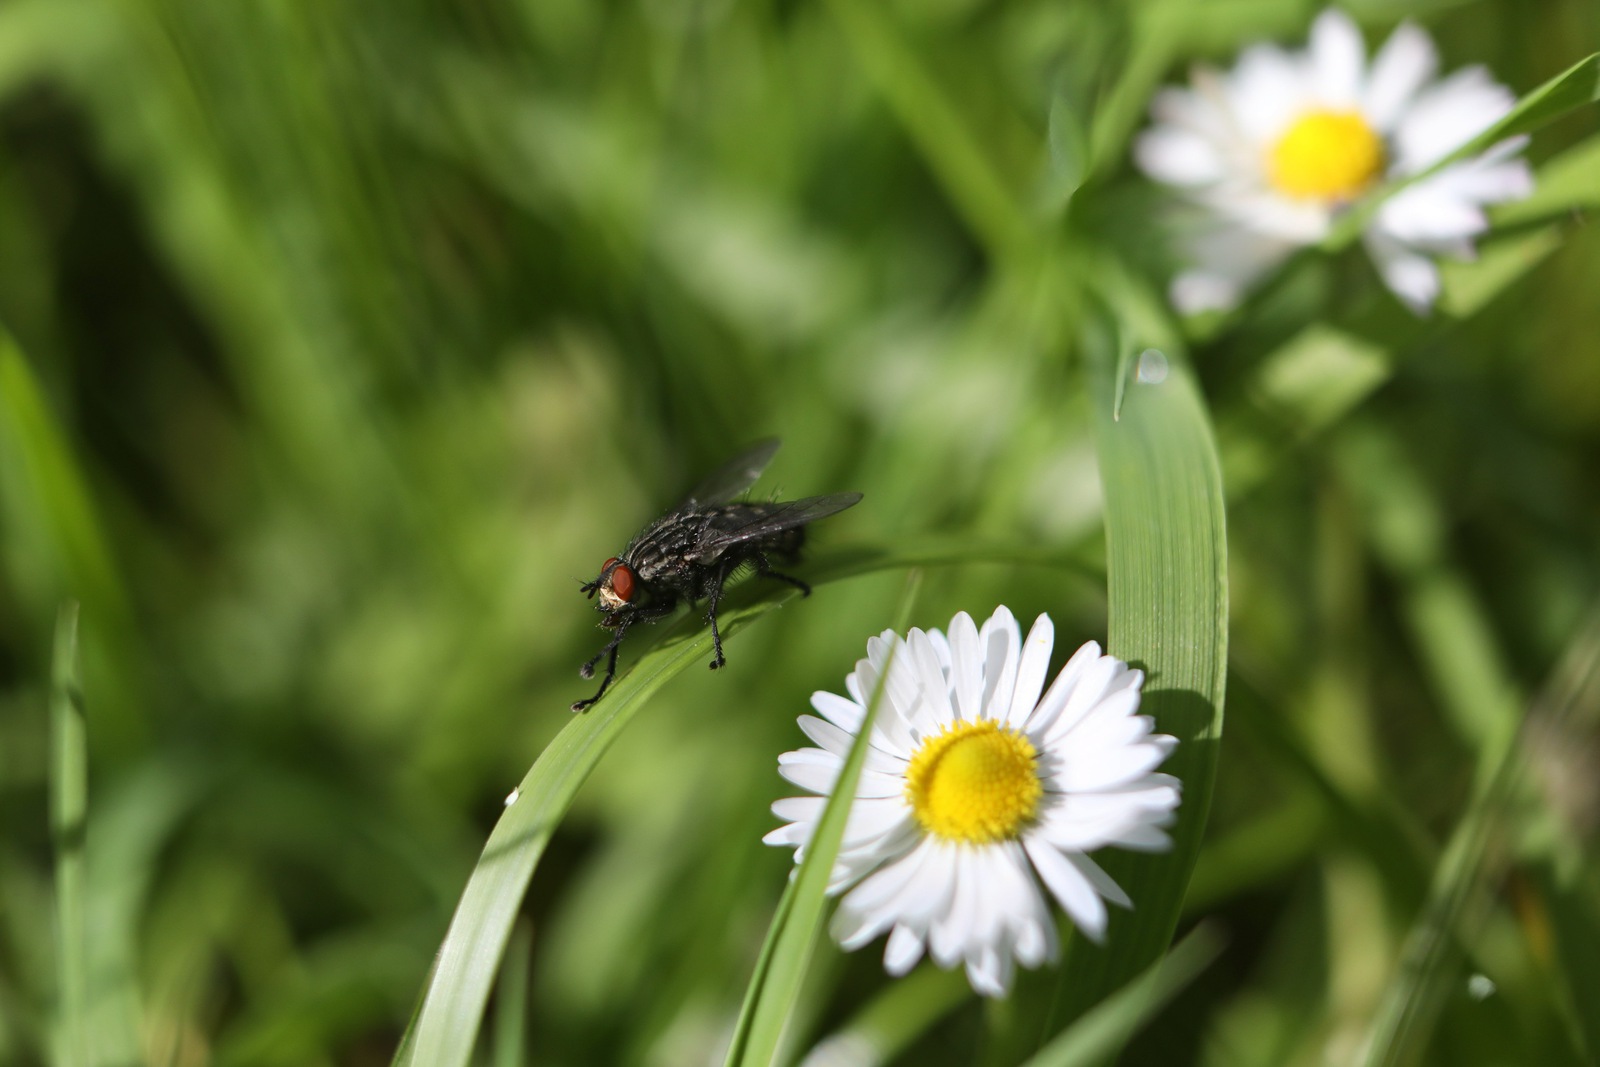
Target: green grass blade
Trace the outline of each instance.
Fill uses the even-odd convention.
[[[1515,781],[1516,732],[1514,724],[1505,725],[1502,735],[1485,749],[1471,800],[1437,867],[1429,899],[1407,937],[1398,972],[1386,990],[1375,1013],[1363,1062],[1372,1067],[1390,1067],[1418,1061],[1445,997],[1460,957],[1456,937],[1474,896],[1482,891],[1486,878],[1485,859],[1492,837],[1498,830]]]
[[[711,635],[697,616],[690,615],[673,626],[666,640],[642,657],[635,668],[618,678],[605,698],[583,714],[575,716],[542,753],[521,783],[515,798],[495,826],[461,898],[435,964],[417,1022],[409,1062],[417,1067],[457,1067],[468,1063],[501,956],[526,888],[549,840],[583,782],[649,696],[692,663],[710,657]],[[733,637],[755,619],[798,593],[781,591],[770,598],[725,609],[719,617],[725,639]]]
[[[1457,971],[1462,947],[1481,923],[1488,888],[1501,880],[1508,858],[1494,845],[1509,833],[1526,776],[1529,743],[1539,731],[1557,738],[1574,710],[1591,708],[1600,686],[1600,615],[1594,615],[1569,644],[1566,654],[1526,718],[1506,717],[1496,724],[1497,733],[1482,748],[1472,795],[1438,866],[1428,900],[1408,934],[1398,969],[1378,1006],[1368,1041],[1365,1062],[1374,1067],[1391,1067],[1420,1061]],[[1595,921],[1557,881],[1545,884],[1562,936],[1552,939],[1559,946],[1557,962],[1578,973],[1594,973],[1596,956],[1592,941],[1586,941]],[[1582,1040],[1595,1030],[1592,1020],[1583,1019]],[[1593,1014],[1579,1006],[1579,1016]]]
[[[1600,134],[1595,134],[1545,161],[1537,170],[1534,190],[1525,198],[1497,205],[1490,210],[1491,223],[1496,228],[1525,225],[1567,217],[1575,211],[1600,209]]]
[[[1591,862],[1594,829],[1570,786],[1574,769],[1582,765],[1588,750],[1582,740],[1600,730],[1600,605],[1592,608],[1556,671],[1550,694],[1530,715],[1526,734],[1529,774],[1552,804],[1550,857],[1532,865],[1531,874],[1548,909],[1555,976],[1561,985],[1573,1041],[1587,1062],[1600,1061],[1600,1013],[1590,1010],[1594,991],[1600,989],[1600,881]]]
[[[1200,925],[1170,952],[1146,969],[1144,973],[1094,1007],[1027,1062],[1022,1067],[1085,1067],[1110,1061],[1122,1047],[1153,1016],[1218,957],[1223,949],[1223,938],[1212,926]]]
[[[50,705],[51,745],[50,810],[55,856],[55,910],[57,970],[54,1062],[63,1067],[88,1067],[91,1061],[93,1033],[89,1023],[89,990],[87,920],[87,733],[78,668],[78,605],[69,603],[60,609],[56,628]]]
[[[1399,584],[1402,615],[1447,720],[1461,738],[1481,751],[1504,737],[1507,725],[1519,720],[1524,703],[1496,636],[1491,616],[1452,560],[1447,541],[1448,518],[1426,481],[1393,434],[1378,423],[1362,421],[1345,428],[1332,451],[1343,480],[1362,507],[1374,556]]]
[[[1577,1044],[1590,1063],[1600,1061],[1600,1013],[1593,1010],[1592,996],[1595,990],[1600,990],[1600,896],[1592,879],[1564,878],[1547,865],[1536,869],[1533,876],[1549,908],[1550,919],[1556,935],[1552,940],[1557,973],[1565,988]]]
[[[842,1027],[816,1044],[803,1061],[804,1067],[846,1062],[855,1067],[871,1067],[892,1062],[897,1055],[958,1006],[973,997],[965,973],[959,970],[948,971],[933,967],[922,967],[891,983]]]
[[[522,1067],[526,1062],[526,1023],[533,929],[524,921],[515,928],[502,964],[502,971],[496,999],[495,1012],[493,1064],[497,1067]]]
[[[1132,22],[1130,52],[1115,81],[1096,104],[1089,134],[1090,154],[1089,177],[1094,180],[1121,164],[1126,155],[1128,143],[1144,118],[1152,93],[1171,64],[1174,54],[1192,31],[1190,13],[1195,7],[1173,0],[1159,0],[1153,3],[1125,6]]]
[[[1392,183],[1378,190],[1337,222],[1322,243],[1323,248],[1331,251],[1346,247],[1364,231],[1384,201],[1407,187],[1465,159],[1472,157],[1509,138],[1531,133],[1572,111],[1600,99],[1600,52],[1588,56],[1521,97],[1503,118],[1425,170]]]
[[[6,490],[0,498],[18,548],[32,549],[25,563],[43,574],[58,572],[79,597],[90,603],[91,615],[98,609],[119,621],[126,616],[126,595],[84,477],[41,388],[17,343],[0,327],[0,476]]]
[[[1503,118],[1436,164],[1426,175],[1477,154],[1508,138],[1532,133],[1553,121],[1586,104],[1600,101],[1600,51],[1589,55],[1521,97]]]
[[[1100,273],[1116,310],[1117,329],[1127,351],[1138,352],[1119,413],[1114,408],[1118,359],[1109,326],[1090,338],[1096,439],[1105,504],[1108,563],[1109,651],[1147,671],[1143,709],[1181,743],[1162,769],[1179,777],[1185,787],[1169,854],[1102,853],[1107,868],[1136,903],[1131,914],[1114,908],[1104,948],[1076,938],[1067,952],[1057,993],[1055,1026],[1070,1022],[1161,956],[1170,942],[1207,819],[1221,733],[1228,633],[1225,514],[1217,451],[1204,403],[1177,342],[1165,325],[1158,303],[1108,265]]]
[[[1037,242],[1017,197],[994,166],[993,155],[978,140],[957,107],[925,67],[917,51],[904,40],[892,20],[892,10],[869,0],[833,0],[830,6],[862,64],[921,151],[976,237],[995,255],[1002,257],[1024,251]]]
[[[866,715],[827,802],[807,854],[787,886],[770,927],[747,991],[726,1059],[728,1066],[765,1067],[775,1062],[786,1025],[797,1000],[816,942],[821,938],[827,886],[843,835],[874,722],[890,672],[887,663],[872,693]],[[920,571],[912,571],[896,615],[895,630],[904,632],[920,581]]]
[[[1545,162],[1536,173],[1534,190],[1527,198],[1499,205],[1490,211],[1491,239],[1481,243],[1475,261],[1446,260],[1441,260],[1441,308],[1456,318],[1465,318],[1477,312],[1565,245],[1571,231],[1584,221],[1579,213],[1600,208],[1600,136],[1594,136]]]

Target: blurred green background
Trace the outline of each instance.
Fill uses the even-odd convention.
[[[1065,258],[1087,247],[1152,288],[1164,284],[1156,192],[1129,171],[1125,150],[1155,86],[1263,36],[1299,42],[1316,7],[1286,0],[1117,4],[1073,0],[530,0],[505,2],[13,0],[0,4],[0,321],[10,333],[0,368],[0,1064],[48,1063],[53,976],[48,707],[52,630],[62,601],[80,600],[91,785],[89,939],[95,979],[118,991],[96,1022],[116,1064],[386,1064],[500,802],[591,686],[576,669],[606,638],[576,586],[700,475],[754,437],[785,439],[761,492],[864,491],[863,505],[814,529],[816,551],[921,541],[1028,546],[1056,564],[971,563],[929,570],[914,621],[944,626],[954,610],[1051,612],[1066,645],[1105,635],[1098,492]],[[1230,720],[1213,819],[1187,911],[1220,918],[1227,952],[1128,1052],[1127,1063],[1344,1063],[1365,1031],[1463,803],[1495,714],[1537,703],[1548,726],[1475,892],[1476,937],[1428,1054],[1437,1063],[1578,1063],[1600,1054],[1591,1012],[1600,995],[1600,901],[1591,841],[1600,809],[1593,667],[1600,522],[1600,124],[1592,107],[1539,133],[1528,154],[1556,192],[1505,212],[1480,264],[1453,272],[1440,314],[1415,321],[1382,290],[1359,253],[1304,262],[1240,317],[1193,326],[1192,355],[1214,411],[1229,492],[1233,613]],[[664,689],[584,789],[526,901],[530,1062],[705,1063],[718,1055],[791,856],[758,844],[810,691],[838,688],[868,635],[889,624],[904,576],[888,573],[828,586],[732,641],[726,672],[691,671]],[[1520,94],[1600,47],[1600,9],[1590,0],[1424,2],[1356,6],[1373,42],[1409,14],[1436,34],[1446,70],[1481,61]],[[875,947],[846,959],[825,948],[817,1034],[883,984]],[[917,1062],[978,1063],[985,1009],[967,1000],[921,1037]]]

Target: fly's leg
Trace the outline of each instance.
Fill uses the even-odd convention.
[[[614,664],[616,651],[625,634],[630,621],[625,621],[619,625],[612,639],[598,652],[580,667],[580,678],[589,679],[594,676],[594,668],[601,658],[610,653]],[[598,699],[598,694],[592,699]],[[592,700],[585,703],[593,703]]]
[[[606,673],[599,688],[592,697],[571,704],[571,711],[580,712],[597,702],[609,686],[615,675],[619,647],[632,624],[637,621],[652,621],[671,613],[677,601],[672,600],[636,610],[626,615],[618,622],[615,634],[607,644],[580,668],[580,677],[592,679],[595,666],[602,657],[607,657]]]
[[[805,582],[786,574],[773,570],[767,557],[764,553],[759,553],[754,556],[754,561],[759,575],[782,581],[799,589],[802,595],[809,597],[812,588]]]
[[[626,634],[632,619],[631,615],[620,622],[612,639],[593,657],[580,668],[580,676],[584,678],[593,678],[595,664],[603,657],[608,657],[606,672],[599,688],[592,697],[572,703],[570,710],[575,713],[582,711],[597,702],[607,689],[615,674],[619,646]]]
[[[707,616],[713,633],[714,649],[714,659],[709,665],[709,669],[716,670],[725,665],[726,661],[723,651],[720,631],[717,621],[717,608],[723,592],[723,586],[731,568],[724,563],[717,571],[709,586],[707,594],[709,602]]]

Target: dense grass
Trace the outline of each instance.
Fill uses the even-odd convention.
[[[205,0],[14,0],[0,5],[0,668],[0,1064],[388,1064],[504,803],[541,754],[595,741],[595,772],[559,787],[560,820],[529,823],[526,900],[513,878],[483,974],[497,974],[477,1063],[720,1063],[793,862],[760,843],[809,692],[838,688],[869,636],[897,620],[909,569],[922,568],[911,623],[943,626],[956,610],[1052,614],[1063,646],[1105,638],[1203,703],[1191,849],[1121,867],[1154,918],[1101,954],[1084,946],[995,1006],[927,968],[889,984],[873,947],[849,957],[818,944],[779,1046],[796,1059],[827,1035],[861,1035],[915,1063],[1020,1063],[1075,1018],[1056,1051],[1099,1056],[1133,1036],[1124,1063],[1587,1063],[1600,1056],[1593,1005],[1600,968],[1600,733],[1600,233],[1600,119],[1589,65],[1530,144],[1540,192],[1499,210],[1479,263],[1450,269],[1439,312],[1416,320],[1384,291],[1356,248],[1304,256],[1237,314],[1180,325],[1165,311],[1157,194],[1126,159],[1154,87],[1262,37],[1300,39],[1316,7],[1287,0],[734,3],[212,3]],[[863,504],[814,528],[811,599],[737,592],[726,671],[703,670],[709,636],[684,620],[629,639],[620,689],[576,725],[566,706],[593,691],[576,669],[606,639],[578,588],[637,528],[741,443],[772,433],[785,440],[761,492],[863,491]],[[1587,0],[1358,5],[1372,40],[1408,14],[1435,33],[1448,69],[1479,61],[1522,94],[1600,49],[1600,12]],[[1154,415],[1127,391],[1127,363],[1146,344],[1170,354],[1173,373]],[[1170,969],[1147,970],[1155,953],[1205,919]],[[1151,700],[1172,730],[1185,708]]]

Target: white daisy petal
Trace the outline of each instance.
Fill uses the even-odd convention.
[[[951,721],[953,715],[944,670],[940,662],[937,650],[926,632],[913,628],[908,635],[908,649],[917,672],[919,688],[927,713],[933,717],[929,725],[936,731],[938,724]]]
[[[895,925],[886,944],[884,960],[886,972],[894,976],[901,976],[909,972],[921,958],[924,950],[923,938],[906,925]]]
[[[1184,313],[1229,309],[1238,304],[1258,280],[1272,271],[1306,240],[1297,235],[1306,227],[1305,220],[1295,220],[1293,226],[1260,211],[1260,218],[1251,218],[1251,225],[1231,225],[1192,235],[1186,243],[1187,256],[1196,266],[1180,273],[1174,280],[1170,294],[1175,306]],[[1259,198],[1251,199],[1236,194],[1237,203],[1231,214],[1248,215]],[[1271,234],[1260,232],[1268,227],[1276,231]],[[1278,230],[1290,230],[1288,234],[1278,234]]]
[[[1026,722],[1025,727],[1030,732],[1047,730],[1063,709],[1077,686],[1079,680],[1092,664],[1099,660],[1101,652],[1100,644],[1090,640],[1076,650],[1051,684]]]
[[[1115,793],[1101,794],[1061,794],[1056,797],[1057,802],[1039,819],[1032,832],[1061,850],[1088,852],[1118,841],[1138,827],[1162,820],[1177,802],[1176,795],[1168,795],[1165,805],[1146,808]]]
[[[1230,114],[1217,94],[1170,88],[1157,92],[1151,104],[1151,115],[1165,125],[1206,137],[1214,143],[1220,144],[1237,135]]]
[[[1404,189],[1384,203],[1380,209],[1377,227],[1402,243],[1414,245],[1439,240],[1475,235],[1487,229],[1487,219],[1479,204],[1450,194],[1433,180],[1426,180]]]
[[[1372,231],[1364,242],[1387,286],[1417,314],[1427,314],[1438,295],[1441,284],[1438,268],[1427,256],[1409,250],[1401,242]]]
[[[987,718],[1003,718],[1002,711],[1010,706],[1016,685],[1021,642],[1020,627],[1009,609],[1002,605],[985,621],[978,634],[984,657],[984,687],[981,699],[988,712]]]
[[[811,703],[820,716],[844,731],[851,734],[858,732],[865,715],[864,705],[832,693],[819,691],[812,694]]]
[[[1022,729],[1039,702],[1047,671],[1054,640],[1054,626],[1048,615],[1040,614],[1024,642],[1015,687],[1005,721],[1011,728]]]
[[[890,692],[890,684],[884,687],[884,705],[873,720],[871,741],[873,745],[901,758],[909,758],[917,743],[900,707]],[[866,698],[869,702],[877,691],[881,668],[866,660],[858,661],[855,677]],[[887,645],[881,642],[883,658],[887,659]],[[869,640],[869,649],[873,646]]]
[[[1513,153],[1519,144],[1525,144],[1527,138],[1514,138],[1491,149],[1482,156],[1450,166],[1398,194],[1403,197],[1417,187],[1445,195],[1485,204],[1499,203],[1524,197],[1533,190],[1533,178],[1531,170],[1524,160],[1506,158],[1508,149]]]
[[[1377,130],[1383,133],[1392,131],[1398,117],[1420,89],[1434,74],[1437,68],[1437,53],[1429,36],[1413,23],[1405,22],[1396,29],[1374,58],[1365,89],[1361,108]]]
[[[880,714],[880,719],[887,722],[900,721],[915,729],[926,709],[913,658],[903,642],[898,642],[894,656],[887,666],[885,694],[889,706],[884,710],[898,713],[892,716]]]
[[[1073,734],[1077,743],[1098,745],[1100,736],[1108,731],[1118,740],[1112,743],[1129,743],[1143,735],[1136,729],[1131,730],[1121,724],[1132,718],[1142,702],[1140,689],[1116,686],[1121,678],[1114,678],[1100,698],[1085,714],[1075,720],[1060,719],[1046,735],[1046,744],[1054,744],[1057,739]]]
[[[1146,824],[1129,828],[1112,839],[1120,847],[1131,850],[1155,852],[1165,851],[1171,848],[1172,842],[1170,836],[1158,826]]]
[[[1101,897],[1126,909],[1132,909],[1133,904],[1126,894],[1104,870],[1089,857],[1080,853],[1067,855],[1068,860],[1095,888]]]
[[[1046,885],[1063,908],[1085,934],[1097,942],[1102,939],[1107,918],[1104,904],[1083,872],[1068,860],[1067,856],[1047,843],[1030,839],[1025,844],[1028,855]]]
[[[1134,157],[1137,164],[1152,178],[1172,185],[1193,186],[1212,184],[1227,177],[1227,164],[1216,143],[1197,132],[1173,127],[1159,127],[1141,135],[1135,142]]]
[[[1134,781],[1154,768],[1166,757],[1166,752],[1157,745],[1138,745],[1117,749],[1102,750],[1093,762],[1077,761],[1068,762],[1055,778],[1065,790],[1077,792],[1090,792],[1117,788]]]
[[[1401,173],[1413,173],[1425,169],[1486,129],[1510,110],[1515,98],[1508,90],[1494,82],[1482,67],[1465,68],[1421,92],[1396,124],[1397,168]]]
[[[1365,49],[1359,30],[1349,17],[1337,9],[1328,9],[1318,16],[1311,28],[1309,46],[1315,88],[1320,104],[1348,106],[1356,102],[1365,61]]]
[[[853,742],[853,734],[831,723],[812,716],[800,716],[797,721],[803,733],[826,751],[842,759],[847,755]],[[873,745],[869,739],[863,769],[903,774],[907,764],[906,760]]]
[[[974,878],[972,873],[969,854],[963,850],[951,849],[953,877],[949,880],[951,891],[942,914],[934,915],[929,929],[928,948],[929,954],[939,966],[949,968],[962,957],[971,931],[978,917]]]
[[[1110,656],[1101,656],[1088,664],[1067,696],[1057,718],[1047,729],[1047,735],[1056,737],[1063,736],[1096,706],[1122,667],[1121,662]]]
[[[895,831],[910,814],[902,798],[896,797],[891,799],[859,798],[853,803],[846,825],[844,840],[845,848],[860,842],[877,840]],[[802,828],[803,836],[799,842],[803,845],[808,842],[822,813],[825,797],[797,797],[778,800],[772,806],[772,812],[780,818],[787,819]]]
[[[838,944],[847,951],[853,951],[865,945],[890,928],[893,922],[893,914],[886,912],[859,912],[847,906],[841,906],[836,912],[830,924],[830,933]]]
[[[950,909],[959,873],[960,851],[930,836],[923,841],[928,853],[915,885],[908,889],[900,905],[901,920],[924,930]]]
[[[941,967],[963,966],[975,992],[1003,997],[1013,985],[1015,966],[1036,967],[1061,955],[1052,900],[1090,937],[1099,940],[1106,930],[1106,902],[1129,906],[1128,897],[1086,854],[1105,845],[1146,851],[1166,848],[1182,790],[1174,777],[1154,770],[1176,743],[1139,712],[1143,674],[1086,642],[1045,688],[1054,624],[1040,615],[1025,639],[1012,612],[1001,606],[979,627],[963,612],[945,632],[913,630],[903,642],[890,631],[873,638],[846,683],[851,699],[818,692],[811,701],[821,717],[801,716],[800,727],[816,745],[780,755],[780,775],[812,795],[779,799],[771,809],[785,823],[762,838],[803,858],[863,720],[861,709],[887,671],[882,699],[827,890],[841,898],[830,930],[847,951],[885,935],[884,967],[891,974],[906,974],[925,954]]]
[[[1019,930],[1015,947],[1017,957],[1024,967],[1034,968],[1045,962],[1052,962],[1058,957],[1059,947],[1054,932],[1054,926],[1047,921],[1034,920],[1024,923]]]
[[[831,792],[842,768],[837,758],[821,753],[826,759],[791,759],[780,762],[780,775],[799,787],[820,793]],[[859,776],[856,792],[857,797],[876,798],[900,797],[904,791],[903,777],[863,770]],[[789,753],[790,758],[803,753]],[[802,750],[813,752],[821,750]]]
[[[803,844],[808,836],[808,829],[801,824],[791,823],[770,831],[762,837],[762,841],[767,844],[777,846],[799,846]]]
[[[1271,45],[1256,45],[1245,50],[1230,77],[1225,80],[1225,93],[1236,123],[1250,139],[1258,142],[1279,133],[1297,111],[1304,107],[1311,91],[1309,74],[1302,65],[1281,50]]]
[[[983,996],[996,997],[1003,996],[1008,990],[1011,977],[1011,956],[986,945],[975,954],[967,959],[966,970],[973,990]]]
[[[951,621],[949,636],[952,659],[951,681],[954,688],[957,715],[964,721],[977,721],[983,709],[979,705],[982,688],[982,666],[977,629],[970,616],[961,611]]]
[[[856,886],[843,902],[843,906],[862,912],[878,911],[884,909],[919,879],[925,869],[938,862],[934,854],[937,850],[933,843],[925,840],[909,853],[894,863],[886,866]],[[923,880],[931,884],[942,883],[942,871],[936,870],[933,877]]]

